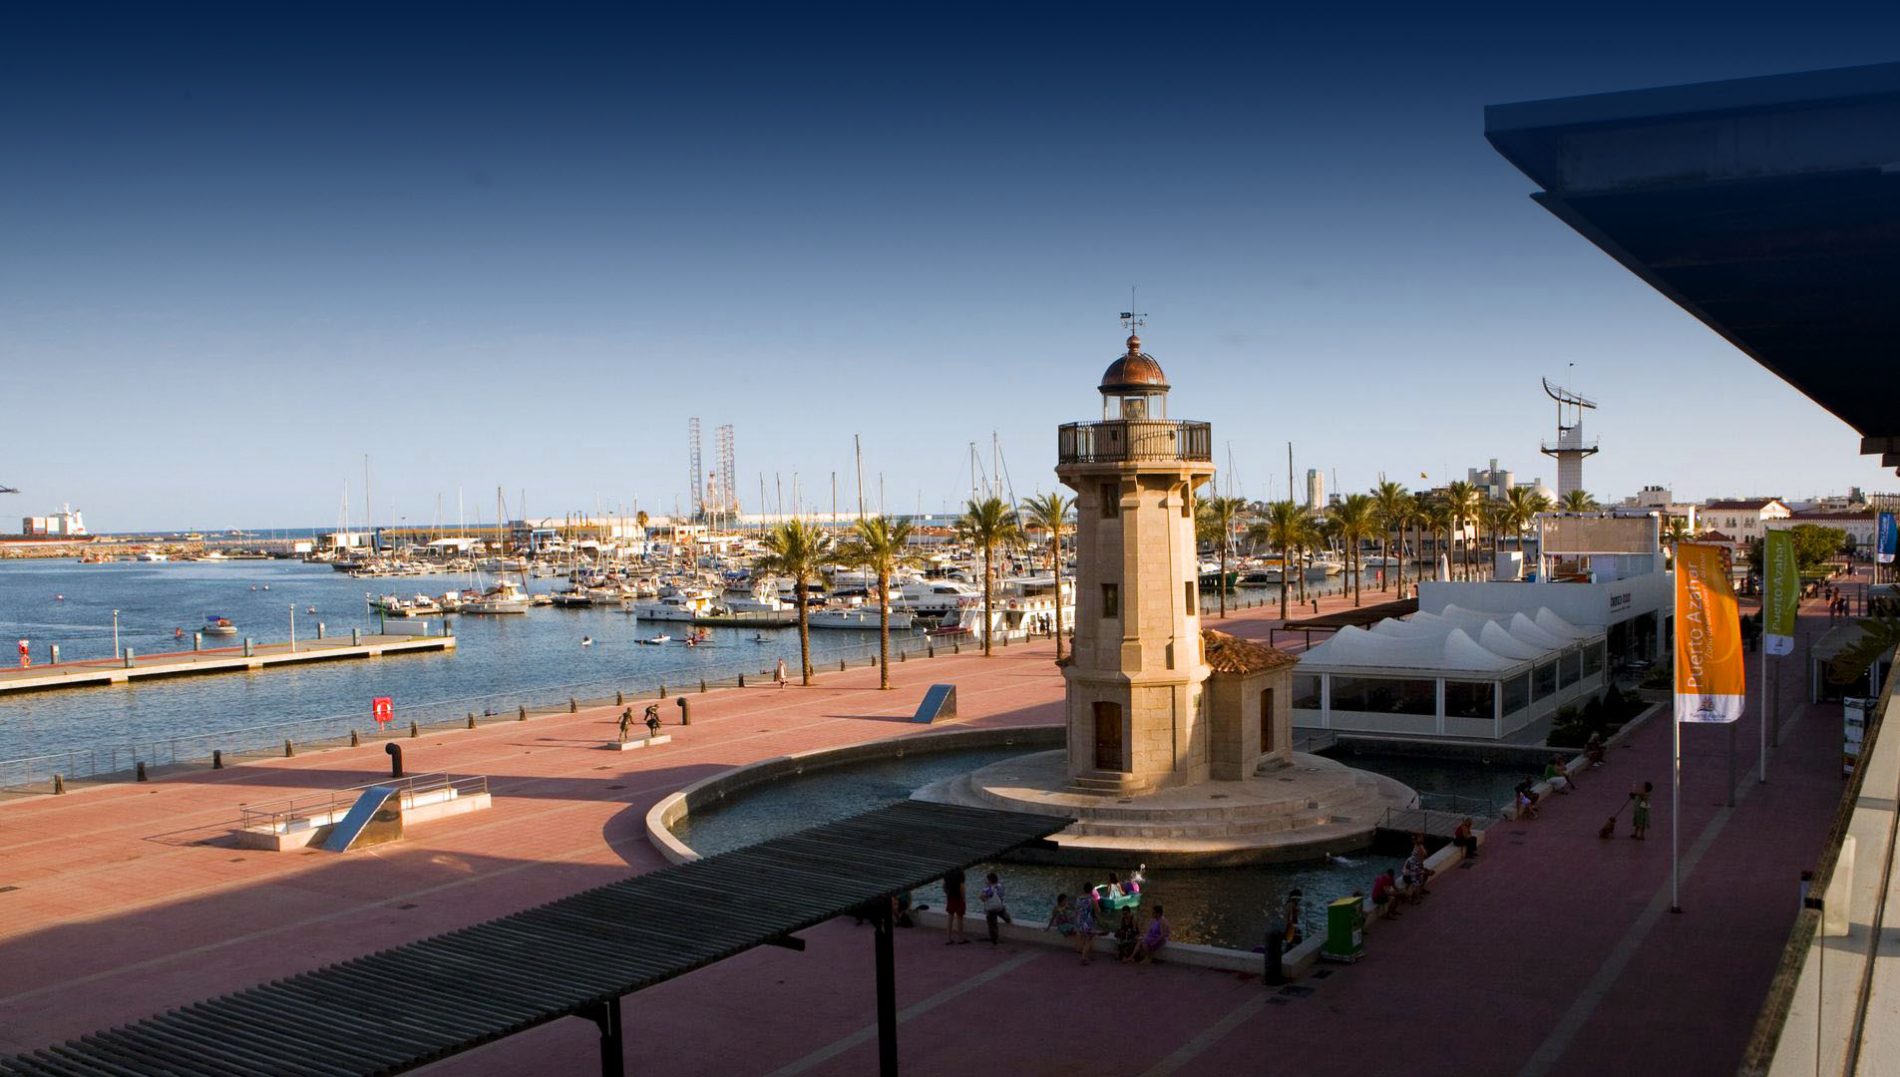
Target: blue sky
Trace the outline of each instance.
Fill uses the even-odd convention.
[[[244,8],[53,22],[10,16],[3,39],[0,232],[0,482],[25,491],[0,503],[16,516],[72,502],[96,529],[311,525],[334,521],[344,483],[361,520],[363,454],[373,458],[377,521],[429,521],[439,498],[489,518],[497,485],[536,515],[632,504],[663,513],[686,495],[686,420],[735,425],[741,497],[798,480],[808,507],[828,508],[833,471],[848,502],[854,433],[892,511],[939,510],[968,493],[970,444],[998,437],[1017,494],[1053,487],[1054,426],[1096,413],[1095,383],[1124,336],[1115,317],[1138,285],[1147,345],[1174,381],[1173,415],[1208,419],[1244,494],[1283,493],[1286,449],[1353,489],[1387,476],[1436,483],[1488,460],[1555,482],[1536,444],[1554,433],[1538,376],[1566,379],[1601,401],[1585,483],[1602,497],[1661,482],[1690,497],[1894,487],[1845,426],[1742,356],[1529,201],[1530,184],[1482,140],[1484,104],[1888,60],[1899,17],[1809,5],[1767,17],[1730,9],[1719,19],[1597,9],[1590,24],[1521,8],[1427,18],[1366,10],[1234,21],[1158,9],[1032,23],[967,11],[955,17],[670,23],[655,16],[405,14],[339,8],[293,18]],[[1713,383],[1722,399],[1686,413],[1675,401]]]

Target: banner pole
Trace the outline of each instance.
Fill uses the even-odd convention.
[[[1672,709],[1671,719],[1672,735],[1672,800],[1671,823],[1671,913],[1682,912],[1679,896],[1679,867],[1681,752],[1681,721]]]
[[[1770,702],[1768,674],[1768,663],[1769,651],[1764,637],[1762,648],[1760,679],[1760,768],[1758,782],[1765,783],[1767,779],[1767,765],[1769,744]],[[1764,594],[1764,609],[1767,601]]]

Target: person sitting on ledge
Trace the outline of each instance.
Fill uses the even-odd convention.
[[[1543,777],[1553,790],[1566,795],[1577,787],[1560,755],[1553,755],[1544,770]]]
[[[1122,915],[1114,935],[1118,959],[1125,962],[1131,959],[1138,943],[1139,931],[1133,908],[1122,909]]]
[[[1049,920],[1044,930],[1054,930],[1066,937],[1074,935],[1077,929],[1077,912],[1067,894],[1058,894]]]
[[[1473,831],[1473,819],[1467,816],[1453,829],[1452,844],[1463,851],[1464,856],[1469,859],[1475,859],[1478,855],[1477,850],[1478,842]]]
[[[1392,870],[1388,869],[1375,877],[1372,885],[1371,898],[1375,908],[1382,910],[1388,918],[1396,918],[1400,916],[1395,899],[1397,887]]]
[[[1518,819],[1535,819],[1538,815],[1538,802],[1539,798],[1532,788],[1532,780],[1526,779],[1518,784],[1514,789],[1517,814]]]
[[[1159,903],[1152,907],[1150,922],[1146,931],[1135,945],[1132,960],[1138,963],[1152,963],[1156,954],[1166,945],[1171,934],[1171,927],[1165,918],[1163,908]]]
[[[1414,844],[1412,852],[1402,864],[1400,874],[1402,888],[1410,903],[1417,904],[1420,898],[1431,893],[1426,885],[1429,879],[1435,873],[1425,866],[1426,852],[1423,843]]]

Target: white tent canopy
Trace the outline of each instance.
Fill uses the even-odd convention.
[[[1442,613],[1421,612],[1405,620],[1385,619],[1366,629],[1348,626],[1302,655],[1301,666],[1310,668],[1352,667],[1416,671],[1470,671],[1499,672],[1546,659],[1582,641],[1602,635],[1599,630],[1572,625],[1545,607],[1539,607],[1534,618],[1521,613],[1493,613],[1447,605]]]

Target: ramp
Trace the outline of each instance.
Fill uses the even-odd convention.
[[[940,718],[953,718],[957,716],[955,684],[935,684],[929,688],[913,718],[913,722],[928,724]]]
[[[372,786],[362,792],[346,816],[334,824],[322,847],[328,851],[340,853],[349,849],[379,817],[385,815],[385,806],[398,792],[397,786]],[[392,817],[396,826],[400,828],[400,810],[390,809],[386,814]],[[383,819],[386,824],[393,820]]]

